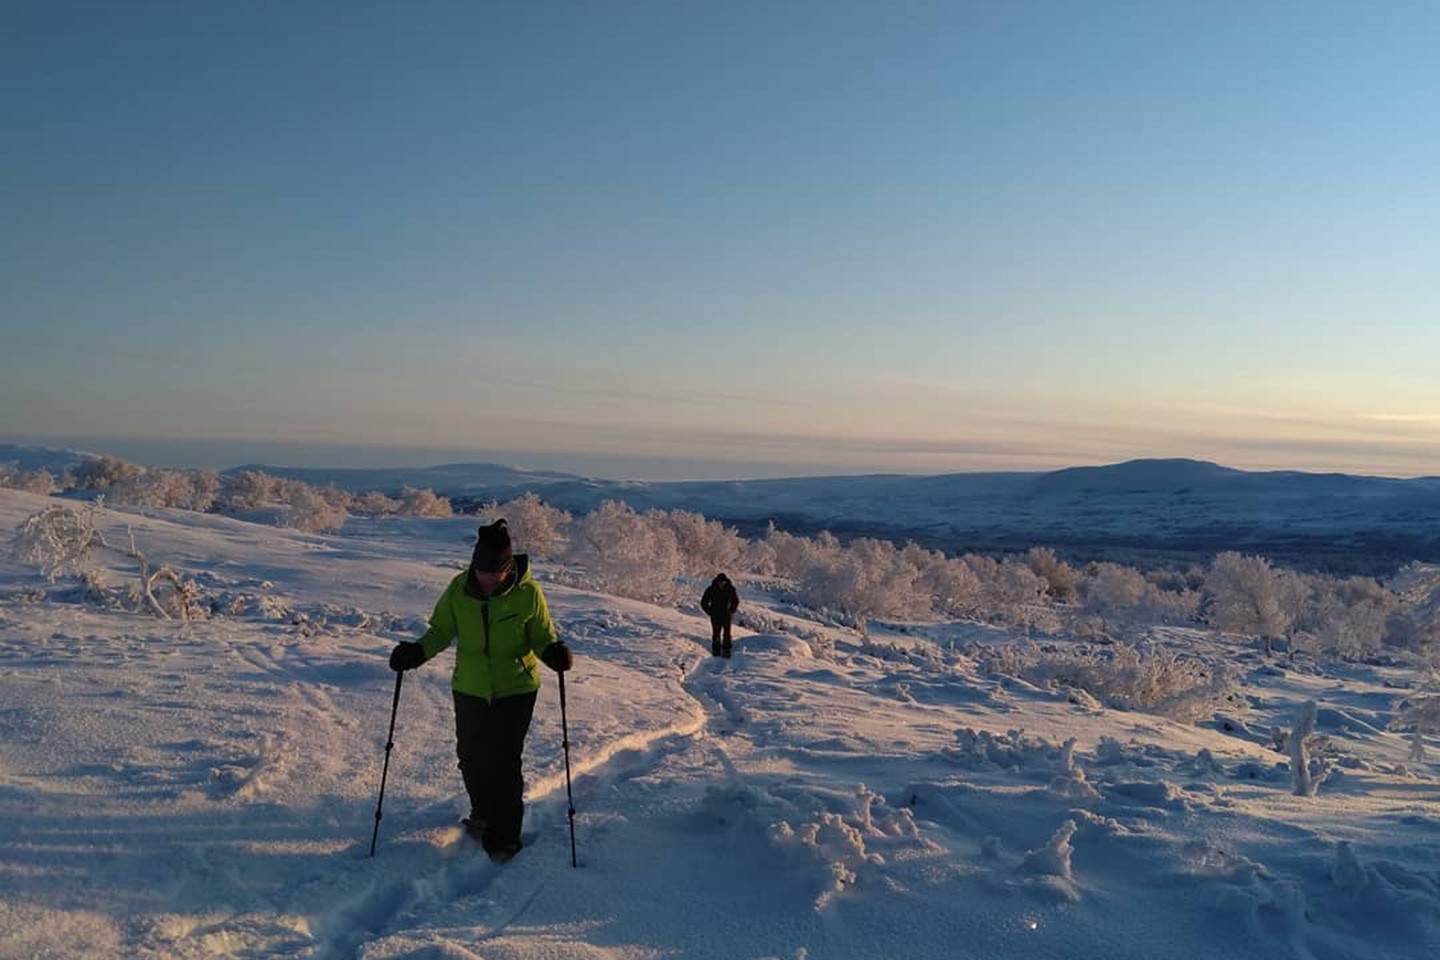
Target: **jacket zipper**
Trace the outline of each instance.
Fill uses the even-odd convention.
[[[484,652],[487,658],[490,656],[490,628],[488,600],[481,603],[482,615],[482,625],[484,637]]]

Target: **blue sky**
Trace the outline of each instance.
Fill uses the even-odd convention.
[[[1194,456],[1240,466],[1440,474],[1440,7],[1432,3],[672,3],[24,3],[8,5],[0,38],[0,103],[8,145],[0,157],[0,436],[289,444],[314,451],[385,446],[583,466],[601,457],[669,476],[1039,468],[1152,456]]]

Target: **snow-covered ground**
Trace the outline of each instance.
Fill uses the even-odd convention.
[[[1415,678],[1398,666],[1284,669],[1193,631],[1170,631],[1161,642],[1244,667],[1243,696],[1223,718],[1189,726],[980,673],[967,650],[1005,638],[975,624],[874,625],[868,638],[820,623],[742,581],[745,619],[731,661],[708,656],[708,627],[691,606],[672,610],[567,587],[538,565],[555,617],[578,658],[567,685],[579,869],[571,869],[558,694],[548,671],[527,747],[527,850],[496,867],[458,829],[462,802],[444,662],[405,677],[377,856],[368,857],[394,680],[384,661],[394,641],[415,637],[439,592],[468,552],[469,520],[349,522],[343,535],[324,538],[195,513],[108,514],[106,538],[123,543],[127,520],[142,548],[227,598],[228,613],[186,625],[85,603],[73,584],[50,585],[8,553],[10,531],[47,499],[0,489],[0,911],[0,957],[634,958],[1029,957],[1434,957],[1440,938],[1440,765],[1409,761],[1410,743],[1387,729],[1394,701]],[[1313,698],[1333,771],[1314,798],[1296,797],[1271,736]]]

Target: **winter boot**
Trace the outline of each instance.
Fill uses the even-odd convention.
[[[518,839],[487,848],[487,853],[492,862],[499,864],[508,863],[522,849],[522,842]]]
[[[722,648],[720,643],[717,641],[712,643],[712,656],[722,656]]]
[[[478,840],[482,838],[486,825],[486,819],[473,813],[471,815],[462,819],[462,824],[467,835]]]
[[[725,658],[730,658],[732,654],[732,645],[730,642],[722,643],[721,650],[721,656]]]

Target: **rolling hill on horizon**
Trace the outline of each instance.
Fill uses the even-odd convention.
[[[844,539],[866,536],[917,543],[949,552],[1011,552],[1046,544],[1073,561],[1110,560],[1142,566],[1185,565],[1227,550],[1262,554],[1287,565],[1343,573],[1383,574],[1411,560],[1440,561],[1440,476],[1405,479],[1296,471],[1246,471],[1196,459],[1144,459],[1042,472],[989,472],[928,475],[884,474],[746,480],[658,481],[601,479],[553,470],[531,470],[493,463],[455,463],[413,468],[322,468],[251,464],[229,468],[227,475],[249,469],[350,490],[426,487],[450,498],[461,511],[534,491],[549,503],[574,512],[586,512],[608,499],[622,499],[636,509],[684,509],[732,524],[749,536],[762,535],[769,523],[799,535],[828,530]],[[63,451],[0,446],[0,462],[60,464]]]

